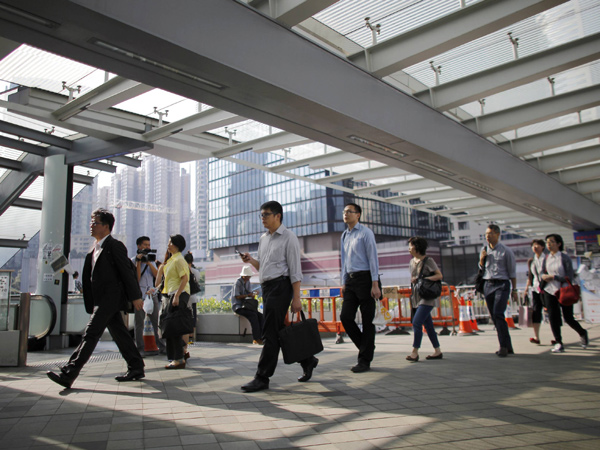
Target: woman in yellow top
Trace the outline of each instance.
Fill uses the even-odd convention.
[[[186,248],[186,242],[183,236],[178,234],[170,237],[167,248],[167,252],[165,256],[165,261],[159,268],[156,278],[156,287],[160,286],[164,279],[164,287],[162,291],[163,297],[163,309],[166,309],[170,304],[183,308],[187,308],[190,297],[189,274],[189,268],[187,263],[181,253]],[[179,335],[178,337],[166,339],[167,355],[171,363],[165,366],[166,369],[185,369],[184,348],[185,343]]]

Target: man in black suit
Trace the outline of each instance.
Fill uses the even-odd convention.
[[[141,292],[124,244],[110,236],[115,220],[113,214],[104,209],[98,209],[91,214],[90,233],[96,240],[93,250],[86,255],[82,276],[84,302],[86,310],[91,316],[83,335],[81,342],[59,374],[50,371],[46,374],[51,380],[69,389],[92,354],[105,329],[108,329],[128,365],[128,371],[124,375],[115,377],[117,381],[130,381],[144,378],[144,362],[136,346],[123,321],[121,311],[127,309],[127,299],[136,299],[131,302],[136,310],[142,309],[143,304]]]

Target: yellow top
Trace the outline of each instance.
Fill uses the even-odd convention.
[[[189,275],[189,266],[179,251],[171,256],[165,264],[163,271],[164,277],[164,287],[162,293],[165,294],[171,294],[176,292],[179,288],[181,282],[181,278],[185,275],[189,276],[184,291],[190,294]]]

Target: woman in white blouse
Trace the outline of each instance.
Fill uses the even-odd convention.
[[[589,341],[587,332],[573,316],[573,305],[569,306],[564,306],[559,303],[558,298],[558,294],[561,287],[567,286],[566,277],[573,283],[574,277],[574,272],[572,263],[570,257],[565,253],[563,253],[564,245],[562,237],[557,234],[551,234],[546,237],[546,246],[549,252],[546,256],[542,264],[542,280],[546,283],[543,288],[544,303],[548,311],[550,324],[555,340],[555,346],[552,350],[553,353],[557,353],[564,352],[564,346],[562,341],[561,330],[562,323],[561,312],[565,322],[579,334],[582,348],[586,348]]]

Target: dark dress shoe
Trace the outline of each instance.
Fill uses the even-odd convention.
[[[250,382],[241,386],[241,389],[246,392],[255,392],[268,389],[269,387],[269,382],[265,382],[255,378]]]
[[[503,347],[501,347],[497,352],[496,350],[496,355],[500,357],[506,357],[508,354],[509,353],[507,348]]]
[[[74,381],[74,379],[67,376],[63,373],[59,374],[57,374],[51,371],[48,371],[47,374],[48,378],[54,382],[62,386],[66,389],[70,389]]]
[[[352,372],[357,373],[362,373],[370,370],[370,365],[368,365],[364,363],[358,363],[358,364],[352,367],[351,370]]]
[[[302,376],[298,377],[298,381],[301,382],[306,382],[310,380],[312,376],[313,371],[317,366],[319,361],[318,359],[313,357],[312,359],[307,365],[304,369],[304,372]]]
[[[139,369],[135,370],[129,370],[123,375],[115,377],[116,380],[120,382],[136,381],[145,377],[145,374],[143,369]]]

